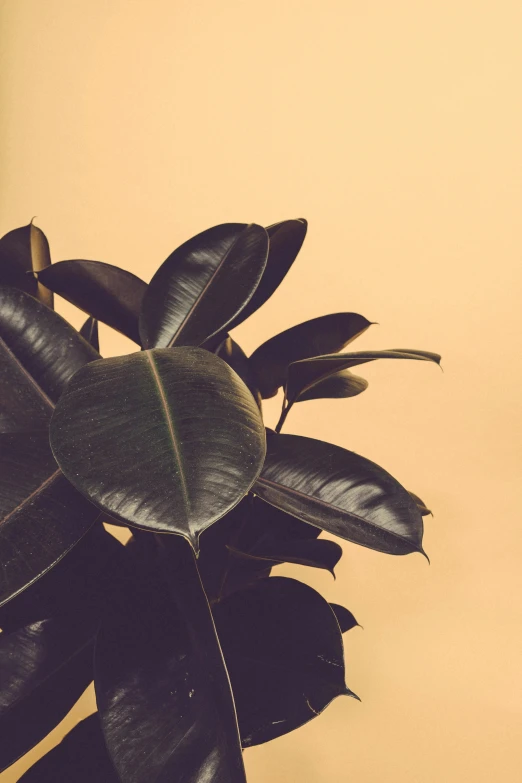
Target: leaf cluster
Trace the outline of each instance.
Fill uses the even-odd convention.
[[[347,346],[372,325],[357,313],[337,313],[306,321],[270,338],[248,357],[229,333],[266,302],[287,275],[305,239],[308,223],[301,218],[268,226],[234,223],[215,226],[186,241],[165,260],[148,285],[130,272],[99,261],[76,259],[52,263],[46,235],[32,224],[7,233],[0,243],[0,769],[7,768],[55,727],[94,679],[98,709],[24,775],[22,781],[245,783],[242,749],[277,738],[318,716],[337,695],[357,696],[346,686],[342,635],[358,624],[349,609],[328,602],[303,582],[271,574],[276,565],[291,563],[333,571],[343,552],[338,542],[320,537],[322,532],[388,554],[422,553],[423,515],[430,513],[425,504],[374,462],[338,446],[280,431],[293,406],[310,400],[353,397],[365,391],[368,383],[351,369],[378,359],[407,359],[440,363],[439,355],[420,350],[347,351]],[[136,342],[135,352],[114,358],[101,358],[97,323],[102,322]],[[79,333],[53,310],[53,294],[63,297],[89,315]],[[284,392],[282,415],[275,429],[264,427],[262,400]],[[126,526],[133,533],[125,547],[108,532],[103,523]]]

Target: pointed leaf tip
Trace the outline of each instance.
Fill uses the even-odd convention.
[[[345,689],[342,694],[350,697],[362,703],[362,699],[356,694],[352,691],[346,686],[345,685]]]

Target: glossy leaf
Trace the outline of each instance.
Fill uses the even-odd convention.
[[[260,308],[272,295],[282,282],[296,258],[303,244],[307,230],[307,221],[301,218],[281,222],[270,225],[266,229],[269,239],[269,249],[266,267],[260,282],[254,294],[246,306],[228,328],[233,329]]]
[[[258,406],[261,411],[261,396],[257,387],[256,379],[248,358],[239,345],[229,336],[228,334],[215,351],[216,355],[228,364],[239,376],[251,392]]]
[[[53,567],[21,593],[0,607],[0,627],[4,631],[11,631],[44,619],[78,611],[87,611],[94,604],[99,604],[106,600],[123,547],[113,536],[106,532],[99,519],[75,546]]]
[[[196,550],[200,533],[236,505],[247,492],[261,471],[265,452],[265,433],[255,401],[243,383],[224,361],[197,347],[147,351],[92,363],[77,373],[57,406],[51,425],[51,443],[56,458],[66,477],[104,511],[136,527],[180,534],[187,538]]]
[[[334,375],[353,367],[379,359],[408,359],[430,361],[439,364],[441,359],[440,355],[429,352],[413,350],[385,350],[381,351],[365,351],[341,354],[324,355],[292,363],[288,368],[288,376],[286,390],[286,400],[291,404],[299,398],[303,400],[303,395],[309,400],[313,397],[306,396],[319,381],[324,383]]]
[[[368,383],[365,379],[352,374],[348,369],[332,374],[312,385],[296,398],[295,402],[300,402],[309,400],[320,399],[349,398],[360,394],[368,388]]]
[[[173,252],[152,278],[144,298],[140,322],[140,332],[144,348],[163,348],[175,345],[200,345],[208,338],[226,328],[250,300],[260,281],[266,265],[268,250],[268,236],[264,228],[255,224],[230,223],[213,227],[190,239]]]
[[[343,606],[334,603],[330,603],[330,606],[336,617],[342,633],[344,633],[359,625],[354,616],[348,609]]]
[[[408,492],[417,505],[422,516],[433,515],[432,511],[428,508],[422,499],[412,492]]]
[[[41,758],[19,779],[19,783],[120,783],[120,779],[113,766],[106,748],[100,726],[98,714],[95,713],[77,724],[63,739],[60,743]]]
[[[416,504],[408,492],[387,472],[371,461],[335,445],[304,437],[289,435],[270,435],[265,466],[253,489],[259,497],[284,511],[340,537],[381,552],[400,555],[422,550],[423,521]]]
[[[0,285],[14,287],[36,297],[49,307],[53,308],[53,297],[51,292],[39,285],[34,274],[50,266],[51,261],[48,241],[44,233],[32,223],[9,232],[0,239]]]
[[[311,588],[295,580],[281,577],[272,577],[259,582],[255,586],[234,594],[215,607],[214,615],[235,698],[243,747],[248,747],[272,740],[297,728],[320,714],[333,699],[340,695],[354,695],[346,686],[341,632],[335,615],[327,602]]]
[[[39,273],[38,278],[47,288],[58,294],[91,316],[121,332],[135,342],[140,343],[138,322],[144,295],[147,289],[147,284],[135,275],[116,266],[97,261],[78,259],[72,259],[56,263]]]
[[[372,323],[360,315],[352,313],[337,313],[312,319],[283,331],[261,345],[249,358],[256,375],[262,398],[269,398],[275,396],[279,388],[285,385],[288,366],[293,362],[326,353],[339,351],[365,331]]]
[[[100,527],[90,538],[90,547],[79,545],[64,560],[71,559],[68,570],[59,565],[56,574],[51,572],[44,577],[36,595],[40,602],[35,605],[25,604],[25,614],[46,612],[46,617],[22,627],[0,633],[0,735],[0,768],[6,767],[29,750],[57,725],[77,700],[93,678],[93,644],[102,611],[113,594],[119,576],[120,558],[123,547]],[[20,608],[20,597],[12,602]]]
[[[52,455],[49,445],[47,431],[33,433],[10,433],[0,435],[0,564],[0,605],[20,592],[41,576],[60,560],[81,538],[91,526],[98,515],[97,509],[77,491],[62,475]]]
[[[85,322],[80,330],[80,334],[99,354],[99,336],[98,321],[90,316]]]
[[[229,513],[202,534],[198,567],[208,596],[213,603],[238,590],[270,575],[271,570],[279,561],[247,557],[249,553],[271,548],[284,546],[287,554],[296,552],[291,547],[292,543],[308,542],[316,539],[321,532],[318,528],[308,525],[253,496],[249,495]]]
[[[0,432],[46,429],[54,406],[72,376],[80,367],[98,357],[97,352],[60,316],[27,294],[14,288],[0,288]]]
[[[289,542],[276,541],[256,548],[247,553],[230,547],[232,554],[241,559],[267,561],[273,565],[285,563],[294,563],[327,570],[334,576],[334,569],[342,556],[342,548],[334,541],[309,539]]]
[[[13,632],[0,634],[0,672],[2,680],[2,688],[0,692],[0,728],[2,739],[0,746],[0,770],[5,769],[33,747],[57,725],[72,707],[92,680],[93,628],[87,634],[83,628],[74,628],[70,623],[49,619],[40,621]]]
[[[107,746],[121,779],[129,783],[147,783],[151,780],[180,781],[191,783],[245,783],[245,779],[236,719],[228,681],[228,712],[216,695],[225,672],[220,653],[222,673],[208,664],[208,635],[216,637],[208,605],[202,617],[197,609],[197,624],[207,623],[205,644],[198,646],[175,604],[168,598],[157,569],[145,570],[145,559],[141,555],[136,564],[134,579],[113,616],[102,628],[96,646],[95,671],[96,696]],[[183,568],[173,564],[172,579],[180,579],[180,590],[193,609],[192,581]]]

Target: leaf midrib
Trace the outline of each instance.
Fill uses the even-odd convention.
[[[166,394],[156,363],[150,351],[143,351],[149,364],[154,382],[159,396],[163,414],[166,421],[172,448],[172,452],[177,466],[184,504],[187,524],[190,518],[190,510],[191,506],[181,452],[180,452],[177,435],[173,419],[170,410]]]

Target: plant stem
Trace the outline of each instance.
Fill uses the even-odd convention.
[[[278,433],[280,432],[288,414],[291,410],[292,404],[288,404],[285,399],[282,410],[280,418],[275,428],[275,432]]]
[[[198,656],[203,669],[209,680],[218,712],[226,727],[225,734],[228,738],[236,736],[238,741],[229,742],[229,750],[235,770],[232,783],[243,783],[245,779],[237,715],[230,682],[213,617],[200,575],[195,554],[189,543],[179,535],[155,535],[157,542],[165,580],[172,598],[185,621],[194,652]]]

